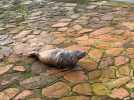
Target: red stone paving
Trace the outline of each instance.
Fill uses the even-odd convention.
[[[27,11],[18,12],[16,12],[21,10],[11,11],[17,7],[9,9],[12,4],[4,3],[4,6],[0,1],[0,5],[3,5],[0,14],[1,19],[0,28],[0,100],[18,100],[22,99],[31,100],[114,100],[118,99],[123,100],[133,100],[134,96],[133,90],[134,86],[133,78],[134,74],[134,16],[134,5],[132,4],[113,3],[101,1],[100,0],[96,3],[92,3],[82,6],[81,4],[73,3],[65,3],[66,0],[62,3],[57,1],[53,2],[49,0],[37,0],[32,1],[38,6],[34,6],[31,1],[28,0],[24,2],[24,7],[28,8],[28,15]],[[78,50],[86,52],[86,57],[80,60],[77,67],[73,69],[58,69],[45,65],[40,62],[36,64],[37,60],[26,56],[35,50],[43,51],[57,47],[62,48],[73,51]],[[20,16],[25,17],[21,22]],[[25,86],[24,87],[23,82],[25,82]],[[8,13],[8,15],[4,15]],[[5,16],[5,18],[1,17]]]

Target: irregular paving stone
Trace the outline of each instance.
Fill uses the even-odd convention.
[[[129,55],[134,54],[134,48],[130,48],[126,49],[127,54]]]
[[[115,65],[117,66],[121,65],[126,64],[129,60],[127,57],[123,56],[119,56],[115,58]]]
[[[109,21],[113,19],[113,15],[111,14],[106,14],[102,16],[101,19],[107,21]]]
[[[96,43],[92,45],[99,49],[104,49],[102,50],[107,49],[112,47],[112,44],[108,42],[99,41],[98,43],[96,39]]]
[[[100,20],[98,17],[95,17],[91,18],[89,22],[92,26],[92,28],[100,28],[101,24],[100,26],[97,22],[101,21]],[[93,27],[93,25],[94,25],[94,26]]]
[[[38,74],[46,72],[48,66],[44,65],[43,63],[39,62],[38,63],[37,61],[33,63],[31,69],[31,70],[33,74]]]
[[[126,87],[130,89],[133,89],[134,87],[134,81],[130,81],[127,85],[126,83]]]
[[[97,79],[101,76],[102,72],[99,70],[94,70],[96,71],[92,71],[88,73],[88,78],[89,80],[93,80]]]
[[[12,54],[7,58],[9,63],[15,63],[19,61],[20,61],[20,57],[14,54]]]
[[[134,55],[132,54],[127,56],[133,60],[134,59]]]
[[[84,59],[80,60],[80,66],[85,69],[89,71],[91,71],[97,69],[97,63],[96,62],[89,59]]]
[[[102,52],[100,50],[96,49],[95,50],[91,50],[88,54],[90,57],[98,61],[99,61],[102,56]]]
[[[67,26],[69,23],[61,22],[62,23],[57,23],[51,26],[54,28],[58,28]]]
[[[7,66],[0,67],[0,75],[2,75],[9,71],[13,66],[14,65],[5,65]]]
[[[112,45],[113,48],[126,48],[128,47],[123,47],[125,41],[122,40],[122,42],[118,41],[119,42],[113,42]]]
[[[41,46],[44,44],[42,41],[39,40],[44,37],[40,37],[40,39],[39,38],[36,38],[37,37],[28,40],[27,42],[28,42],[27,44],[23,42],[27,48],[26,48],[27,50],[31,48],[32,49],[33,48],[34,49],[34,48],[38,48],[39,46]],[[48,40],[47,39],[45,41]],[[29,47],[27,47],[29,45]],[[29,44],[28,43],[29,43]]]
[[[42,13],[42,11],[37,11],[39,12],[35,11],[37,12],[33,12],[31,16],[40,16]],[[38,1],[37,0],[37,2],[38,2]]]
[[[86,35],[76,38],[76,41],[79,41],[88,40],[88,36]]]
[[[9,32],[12,34],[18,33],[25,28],[25,26],[18,26],[20,27],[16,27]]]
[[[65,95],[65,94],[69,92],[71,88],[66,84],[62,82],[58,82],[48,87],[42,89],[42,94],[43,96],[52,97],[58,98]]]
[[[6,45],[13,43],[14,41],[10,38],[8,38],[2,41],[0,41],[0,45],[3,45],[1,46]]]
[[[81,34],[88,33],[94,30],[90,29],[82,29],[78,32]]]
[[[98,40],[91,38],[88,39],[89,46],[93,46],[96,42]]]
[[[63,32],[67,30],[69,28],[65,27],[61,27],[63,28],[58,28],[59,33],[60,32]]]
[[[77,31],[81,30],[82,28],[82,26],[78,24],[77,24],[73,26],[73,29]]]
[[[41,32],[41,30],[34,30],[32,33],[32,34],[37,35],[39,35]]]
[[[25,30],[21,32],[14,37],[16,39],[20,39],[26,36],[32,32],[32,30]]]
[[[134,46],[133,40],[129,39],[127,39],[121,42],[120,43],[120,47],[127,48],[133,48]]]
[[[76,40],[78,44],[79,45],[83,46],[87,46],[88,47],[89,46],[88,37],[89,36],[84,35],[86,36],[83,36],[76,38]]]
[[[72,21],[72,19],[66,18],[62,18],[64,19],[60,19],[59,22],[68,22]]]
[[[109,92],[108,88],[104,85],[100,83],[94,83],[92,86],[91,84],[93,92],[97,95],[108,95],[109,93]]]
[[[106,68],[108,69],[104,69],[102,70],[102,74],[101,78],[105,78],[110,79],[116,78],[115,70],[112,68]]]
[[[129,76],[130,72],[130,70],[129,65],[123,65],[125,66],[121,66],[119,69],[119,73],[120,75],[124,75]]]
[[[131,98],[134,98],[134,93],[131,93],[130,97],[131,95]]]
[[[41,36],[45,38],[45,37],[50,36],[47,31],[42,31],[39,36],[40,37]],[[56,35],[56,32],[55,33]],[[50,32],[50,34],[51,34],[51,33]],[[53,32],[53,34],[54,34],[54,33]]]
[[[0,41],[4,40],[9,37],[7,36],[9,35],[0,35]]]
[[[89,45],[89,44],[88,40],[83,40],[81,41],[77,41],[77,42],[79,46],[79,47],[83,48],[82,47],[86,49],[86,47],[88,51],[89,47],[88,49]]]
[[[21,77],[19,73],[13,73],[11,74],[7,74],[1,77],[0,80],[0,91],[8,87],[13,84],[17,83],[20,79]]]
[[[93,37],[101,41],[108,42],[116,41],[117,39],[114,37],[108,34],[104,34],[100,35],[96,37]]]
[[[64,37],[59,37],[53,41],[54,42],[52,43],[57,45],[62,43],[66,40],[65,39]]]
[[[119,87],[127,83],[131,78],[129,77],[121,77],[123,78],[118,78],[118,79],[105,83],[107,87],[111,89],[117,87]]]
[[[96,5],[89,5],[85,8],[90,9],[94,9],[98,6]]]
[[[23,42],[23,43],[31,39],[35,38],[35,35],[28,35],[28,36],[22,39],[21,42]]]
[[[83,36],[77,32],[76,33],[74,29],[68,29],[67,32],[67,36],[74,37],[76,37]]]
[[[85,72],[79,71],[72,71],[74,72],[70,72],[64,75],[64,79],[68,80],[68,81],[77,83],[78,82],[82,81],[87,80],[87,78],[85,74],[83,73]]]
[[[0,26],[2,29],[4,26],[4,29],[13,28],[15,28],[17,26],[13,23],[12,23],[4,25],[4,23],[1,23]]]
[[[20,43],[16,43],[14,47],[14,50],[15,54],[20,54],[27,55],[32,52],[35,48],[34,47],[30,47],[29,44]]]
[[[115,88],[114,90],[113,88],[111,95],[110,96],[115,99],[122,99],[128,96],[129,96],[129,94],[127,90],[123,88]]]
[[[14,51],[9,47],[2,46],[4,47],[0,47],[0,54],[4,56],[5,57],[7,57]]]
[[[108,33],[114,29],[111,27],[103,27],[105,28],[101,28],[91,33],[90,34],[91,38],[93,36],[103,35],[102,34]]]
[[[127,27],[131,30],[133,30],[134,24],[133,22],[123,22],[122,25]]]
[[[0,100],[10,100],[10,99],[7,95],[2,92],[0,92]]]
[[[17,88],[7,88],[9,89],[5,89],[5,90],[1,92],[3,93],[7,96],[8,96],[9,99],[11,99],[15,96],[16,96],[17,93],[19,93],[19,89]],[[4,98],[4,100],[5,100],[5,99]]]
[[[53,76],[49,76],[42,74],[43,75],[31,77],[20,82],[20,84],[23,88],[28,89],[34,89],[43,87],[49,85],[51,83],[55,82],[57,79],[57,77]]]
[[[106,54],[114,56],[118,56],[123,50],[122,48],[111,48],[107,50],[106,49]]]
[[[29,90],[24,90],[16,96],[14,100],[18,100],[25,99],[27,97],[31,96],[33,93],[33,91]]]
[[[106,58],[102,58],[99,65],[99,68],[103,68],[108,67],[114,65],[114,61],[112,57],[104,57]]]
[[[51,75],[62,76],[63,76],[71,70],[61,69],[51,68],[47,68],[47,69],[46,73],[51,76]]]
[[[56,48],[54,45],[47,45],[43,47],[38,51],[41,52],[47,50],[53,49]]]
[[[92,96],[91,100],[113,100],[111,97],[107,96]]]
[[[83,96],[71,96],[69,97],[64,97],[58,100],[89,100],[89,97]]]
[[[124,30],[120,29],[116,29],[118,30],[114,30],[110,33],[117,35],[123,35],[124,34]]]
[[[65,3],[64,7],[65,6],[70,7],[74,7],[78,5],[75,3]]]
[[[91,95],[92,94],[91,91],[92,93],[91,86],[89,83],[81,83],[79,84],[75,86],[74,85],[73,91],[79,94],[86,95]]]
[[[69,50],[76,51],[74,50],[86,51],[90,48],[86,47],[84,47],[77,45],[74,44],[74,45],[69,46],[63,49],[68,50]]]
[[[2,28],[1,26],[0,31],[1,31],[5,29],[6,28]]]
[[[22,72],[26,71],[25,67],[23,66],[17,66],[13,67],[14,72],[15,71]]]
[[[69,17],[72,19],[76,19],[80,17],[80,14],[74,14]]]

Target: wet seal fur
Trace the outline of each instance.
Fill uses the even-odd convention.
[[[56,49],[44,50],[46,51],[38,52],[32,52],[30,55],[30,56],[38,58],[38,60],[39,60],[43,63],[50,66],[58,68],[74,68],[72,67],[76,66],[77,62],[86,55],[86,52],[78,51],[68,51],[63,49],[57,48]]]

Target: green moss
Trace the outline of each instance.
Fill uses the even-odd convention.
[[[42,97],[42,89],[38,89],[34,90],[34,91],[36,95],[34,96],[41,97]]]
[[[22,65],[26,68],[31,68],[32,66],[32,64],[30,63],[26,63],[28,64],[24,64]]]
[[[109,4],[114,7],[130,7],[131,4],[130,3],[122,2],[110,2],[109,0]]]
[[[14,84],[10,85],[10,88],[20,88],[19,83]]]
[[[14,5],[14,9],[16,12],[17,13],[21,15],[23,17],[27,16],[28,12],[28,11],[25,5],[23,4],[21,3],[23,2],[20,2]]]
[[[134,88],[127,88],[128,92],[130,93],[134,93]]]
[[[21,74],[23,78],[28,78],[32,76],[32,73],[30,72],[25,72]]]
[[[109,95],[110,93],[110,92],[106,86],[100,83],[96,83],[92,85],[93,92],[97,95]]]
[[[77,0],[77,3],[81,4],[85,4],[89,2],[89,0]]]

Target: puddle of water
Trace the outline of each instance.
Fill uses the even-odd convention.
[[[110,0],[113,1],[118,1],[123,2],[134,3],[134,0]]]

